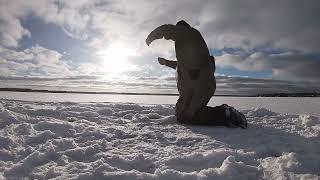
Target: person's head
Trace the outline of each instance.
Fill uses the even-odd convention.
[[[191,27],[186,21],[182,20],[179,20],[181,21],[177,22],[176,26],[190,27]]]

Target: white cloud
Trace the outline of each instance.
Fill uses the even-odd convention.
[[[30,76],[30,75],[35,76],[49,76],[60,77],[74,75],[75,72],[73,71],[71,66],[66,63],[62,58],[62,54],[55,51],[44,48],[40,46],[36,46],[23,50],[25,51],[17,51],[4,48],[0,48],[0,66],[1,68],[0,75],[5,76],[15,75]]]
[[[58,86],[60,90],[75,90],[75,88],[79,91],[106,91],[129,92],[143,92],[172,93],[177,94],[175,78],[173,76],[163,77],[159,77],[155,76],[151,77],[142,77],[138,78],[131,76],[123,77],[119,77],[115,80],[106,79],[99,76],[76,76],[65,78],[51,78],[29,77],[16,77],[12,76],[10,77],[0,76],[0,87],[16,87],[25,88],[44,89],[42,88],[51,89],[57,89]],[[316,83],[300,82],[283,81],[267,79],[259,79],[236,77],[218,76],[216,77],[217,83],[216,95],[254,95],[261,94],[284,93],[319,93],[320,85]]]
[[[320,62],[319,57],[307,54],[301,53],[291,52],[276,54],[268,54],[259,52],[261,53],[253,53],[248,56],[235,55],[229,54],[223,54],[222,56],[216,57],[216,65],[219,67],[233,67],[239,70],[246,71],[257,71],[255,72],[264,71],[271,71],[272,73],[271,78],[284,80],[305,81],[320,81],[320,72],[318,69],[320,66]]]
[[[121,40],[132,44],[133,48],[139,46],[145,43],[136,43],[138,40],[142,42],[150,31],[157,26],[166,23],[175,23],[179,20],[184,19],[197,28],[203,33],[210,47],[245,47],[250,48],[267,44],[276,47],[294,49],[305,51],[317,51],[320,43],[320,24],[317,20],[320,16],[318,9],[319,5],[319,1],[313,0],[307,2],[301,1],[290,1],[272,2],[260,0],[256,1],[249,0],[238,2],[220,0],[212,1],[206,0],[194,1],[188,0],[166,1],[151,1],[145,0],[133,1],[113,0],[109,1],[97,0],[66,1],[60,0],[45,1],[41,0],[25,1],[21,0],[0,1],[2,23],[11,23],[12,28],[2,29],[2,45],[5,37],[7,40],[7,46],[16,46],[19,39],[24,35],[28,35],[28,31],[22,28],[20,24],[19,19],[32,15],[38,16],[46,22],[56,24],[62,27],[67,34],[76,38],[85,39],[93,35],[92,32],[102,36],[105,41]],[[16,32],[8,31],[15,29]],[[4,35],[13,32],[7,36]]]
[[[250,78],[236,77],[218,76],[217,78],[216,76],[217,84],[216,94],[225,95],[253,95],[262,94],[285,93],[315,93],[315,92],[319,93],[320,89],[320,84],[316,83],[301,81],[299,82],[274,80],[270,79],[258,79]]]
[[[87,8],[90,8],[94,1],[85,0],[77,1],[62,1],[50,0],[52,1],[40,0],[27,1],[21,0],[12,0],[10,1],[0,1],[0,45],[7,47],[17,47],[20,39],[25,35],[30,36],[30,32],[26,29],[21,26],[20,20],[32,15],[41,18],[44,22],[49,23],[53,23],[61,26],[65,33],[73,37],[81,39],[85,39],[89,36],[86,32],[87,25],[89,20],[89,15],[85,12]]]
[[[274,2],[259,0],[255,1],[247,0],[239,2],[224,0],[198,0],[157,1],[141,0],[136,1],[114,0],[107,1],[97,0],[65,1],[61,0],[35,0],[31,1],[19,0],[12,0],[8,1],[0,1],[0,47],[19,47],[19,41],[24,36],[32,36],[29,31],[21,26],[21,19],[26,19],[30,16],[37,16],[46,23],[52,23],[61,27],[65,33],[72,37],[84,40],[88,43],[88,47],[93,53],[106,49],[115,41],[123,43],[141,54],[130,62],[140,66],[144,71],[129,72],[135,74],[148,72],[148,76],[156,76],[163,72],[162,68],[149,68],[157,65],[156,56],[174,59],[173,42],[157,41],[150,47],[145,46],[145,39],[148,33],[158,26],[167,23],[175,24],[179,20],[184,19],[199,30],[203,35],[210,48],[237,47],[249,50],[256,47],[265,46],[303,51],[304,53],[273,55],[254,53],[247,57],[225,54],[218,58],[217,66],[232,66],[243,71],[272,71],[272,78],[299,80],[317,80],[319,76],[318,70],[314,67],[320,67],[317,59],[306,54],[319,52],[320,43],[319,2],[315,0],[311,0],[307,2],[286,0],[279,2]],[[61,54],[48,49],[44,50],[39,47],[31,47],[23,51],[9,51],[1,53],[2,63],[2,73],[15,74],[20,69],[20,73],[60,75],[78,73],[90,74],[104,71],[88,61],[74,70],[63,62]],[[12,67],[12,63],[18,63],[16,70]],[[11,68],[12,72],[7,70]]]
[[[249,0],[237,2],[221,0],[211,1],[207,0],[195,1],[188,0],[166,1],[120,1],[110,1],[103,6],[95,7],[89,10],[92,15],[92,28],[100,32],[108,39],[119,38],[128,41],[132,39],[131,43],[138,42],[145,39],[145,36],[154,28],[162,24],[169,23],[175,24],[179,20],[184,19],[202,32],[207,42],[211,48],[236,47],[249,48],[253,48],[257,46],[269,45],[276,48],[294,49],[308,52],[317,51],[320,44],[320,37],[318,31],[320,31],[320,24],[316,19],[320,17],[317,1],[310,1],[306,2],[298,1],[290,1],[272,2],[260,0],[256,1]]]
[[[20,22],[19,20],[9,16],[2,16],[1,14],[3,13],[0,13],[0,47],[2,45],[6,47],[17,47],[18,45],[18,40],[22,38],[24,36],[30,36],[30,32],[22,27]],[[0,12],[1,10],[3,8],[0,8]],[[1,7],[1,3],[0,5]]]
[[[258,0],[254,1],[247,0],[245,1],[222,1],[211,1],[207,7],[208,11],[204,11],[201,19],[201,28],[206,36],[208,37],[210,46],[223,47],[246,47],[250,48],[263,45],[269,45],[277,48],[294,49],[309,52],[318,51],[320,37],[318,32],[320,31],[320,24],[317,20],[320,16],[319,5],[319,1],[294,1],[286,0],[279,2]]]
[[[95,74],[95,73],[103,71],[100,66],[95,65],[97,64],[87,63],[83,63],[79,65],[76,69],[79,73],[79,74],[86,75]]]

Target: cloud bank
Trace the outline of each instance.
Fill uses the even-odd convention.
[[[77,91],[87,91],[94,92],[92,91],[105,92],[138,93],[151,93],[178,94],[174,77],[150,77],[148,78],[126,77],[122,79],[115,80],[111,80],[98,76],[76,76],[64,78],[48,78],[12,77],[0,76],[0,88],[7,88],[5,87],[40,89],[56,90]],[[217,84],[216,95],[234,95],[251,96],[261,94],[286,93],[319,93],[320,85],[315,83],[286,81],[274,80],[258,79],[238,77],[216,76]]]
[[[175,58],[173,42],[159,41],[147,49],[144,40],[148,33],[159,25],[169,23],[174,24],[183,18],[202,33],[213,55],[216,52],[217,68],[232,68],[242,71],[256,72],[265,71],[270,72],[270,76],[264,77],[276,80],[286,80],[304,82],[319,82],[320,53],[319,49],[320,45],[320,2],[316,0],[305,1],[291,0],[276,1],[246,0],[240,2],[221,0],[202,0],[198,1],[186,0],[168,1],[170,0],[157,1],[140,0],[136,1],[114,0],[86,0],[74,1],[52,0],[48,1],[42,0],[25,1],[21,0],[13,0],[9,1],[0,1],[0,75],[7,77],[22,76],[48,78],[72,77],[81,75],[92,76],[108,75],[101,66],[101,58],[97,57],[96,52],[104,51],[115,43],[121,43],[139,54],[130,58],[129,63],[138,67],[122,74],[124,76],[133,76],[139,78],[160,78],[167,74],[171,78],[174,72],[159,67],[156,63],[156,57],[160,56],[173,59]],[[46,24],[52,24],[60,28],[64,33],[72,38],[80,40],[86,47],[86,52],[91,52],[88,59],[84,61],[71,60],[67,58],[64,53],[48,48],[43,45],[35,45],[21,49],[24,39],[33,38],[36,34],[22,26],[22,21],[28,22],[29,17],[37,17]],[[225,48],[241,49],[241,53],[224,51]],[[273,84],[267,80],[263,83],[269,83]]]

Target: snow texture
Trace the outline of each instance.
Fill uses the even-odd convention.
[[[82,103],[60,102],[29,102],[13,100],[0,100],[0,179],[145,179],[239,179],[319,179],[320,171],[320,122],[319,117],[306,114],[287,114],[275,112],[262,108],[253,108],[242,111],[248,119],[249,128],[245,130],[239,128],[231,129],[220,127],[213,127],[182,125],[178,124],[174,115],[174,105],[152,105],[128,103]]]

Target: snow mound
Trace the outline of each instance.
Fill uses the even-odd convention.
[[[249,128],[245,130],[239,128],[235,129],[230,129],[222,127],[213,127],[182,125],[178,124],[174,115],[174,105],[147,105],[127,103],[58,103],[28,102],[9,100],[0,100],[0,179],[47,179],[51,178],[62,179],[264,179],[319,179],[320,165],[320,143],[319,139],[320,127],[319,117],[303,114],[298,115],[277,113],[263,108],[254,108],[242,111],[247,117],[249,124]]]

